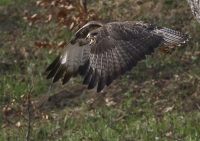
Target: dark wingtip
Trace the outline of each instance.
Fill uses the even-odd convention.
[[[90,65],[90,60],[88,59],[80,69],[80,70],[79,74],[83,76],[84,75],[86,74]]]
[[[93,89],[96,85],[99,80],[99,74],[96,68],[95,71],[94,71],[91,79],[88,86],[88,89]]]
[[[47,75],[46,79],[50,79],[53,78],[56,72],[52,71]]]
[[[61,66],[54,77],[53,82],[54,83],[58,81],[63,75],[65,71],[65,67],[63,66]]]
[[[60,63],[58,62],[50,71],[46,78],[47,79],[53,78],[56,74],[60,67]]]
[[[100,79],[98,83],[97,92],[98,93],[102,91],[106,83],[105,83],[104,79]]]
[[[94,71],[91,67],[89,71],[87,74],[86,74],[82,83],[84,85],[86,85],[90,83],[91,79],[92,78],[94,74]]]
[[[62,85],[66,84],[70,79],[71,78],[73,74],[72,73],[66,72],[66,73],[63,80]]]
[[[113,76],[108,76],[108,78],[106,82],[106,86],[108,86],[113,82],[114,78]]]
[[[60,59],[60,55],[58,55],[54,61],[49,65],[45,71],[46,72],[48,72],[54,69],[55,65],[56,66]]]

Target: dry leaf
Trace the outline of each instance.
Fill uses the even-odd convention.
[[[3,112],[6,117],[8,117],[14,114],[15,112],[15,110],[8,106],[7,106],[3,108]]]
[[[169,132],[168,132],[165,134],[167,137],[173,134],[172,133],[171,131]]]
[[[2,128],[4,128],[8,125],[4,123],[3,123],[1,127]]]
[[[19,123],[18,121],[15,125],[15,126],[20,127],[21,125],[20,121]]]
[[[170,111],[173,110],[174,106],[174,105],[170,107],[166,107],[163,111],[164,113],[165,111],[165,113]]]

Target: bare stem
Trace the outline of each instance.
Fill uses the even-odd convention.
[[[33,90],[34,86],[34,81],[32,80],[30,87],[29,94],[28,92],[27,103],[28,101],[27,105],[28,117],[28,129],[26,135],[26,141],[29,141],[30,139],[31,124],[31,94]]]

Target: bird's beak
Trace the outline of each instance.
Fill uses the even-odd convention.
[[[90,35],[89,33],[85,39],[87,40],[90,39]]]

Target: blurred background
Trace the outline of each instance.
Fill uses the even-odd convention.
[[[24,0],[0,0],[0,109],[1,107],[0,118],[1,127],[0,134],[0,140],[37,140],[104,141],[133,141],[164,140],[194,141],[200,139],[200,83],[200,48],[199,44],[200,40],[200,25],[193,16],[190,6],[186,0],[77,0],[32,0],[28,1]],[[52,85],[52,80],[45,80],[46,75],[45,70],[58,54],[60,53],[76,30],[91,20],[120,21],[143,21],[177,30],[185,33],[191,36],[190,41],[179,47],[171,54],[164,54],[156,50],[154,54],[150,56],[144,61],[140,62],[136,68],[117,79],[100,93],[96,94],[96,89],[92,90],[87,90],[87,86],[81,85],[82,77],[73,78],[65,85],[61,85],[61,81]]]

